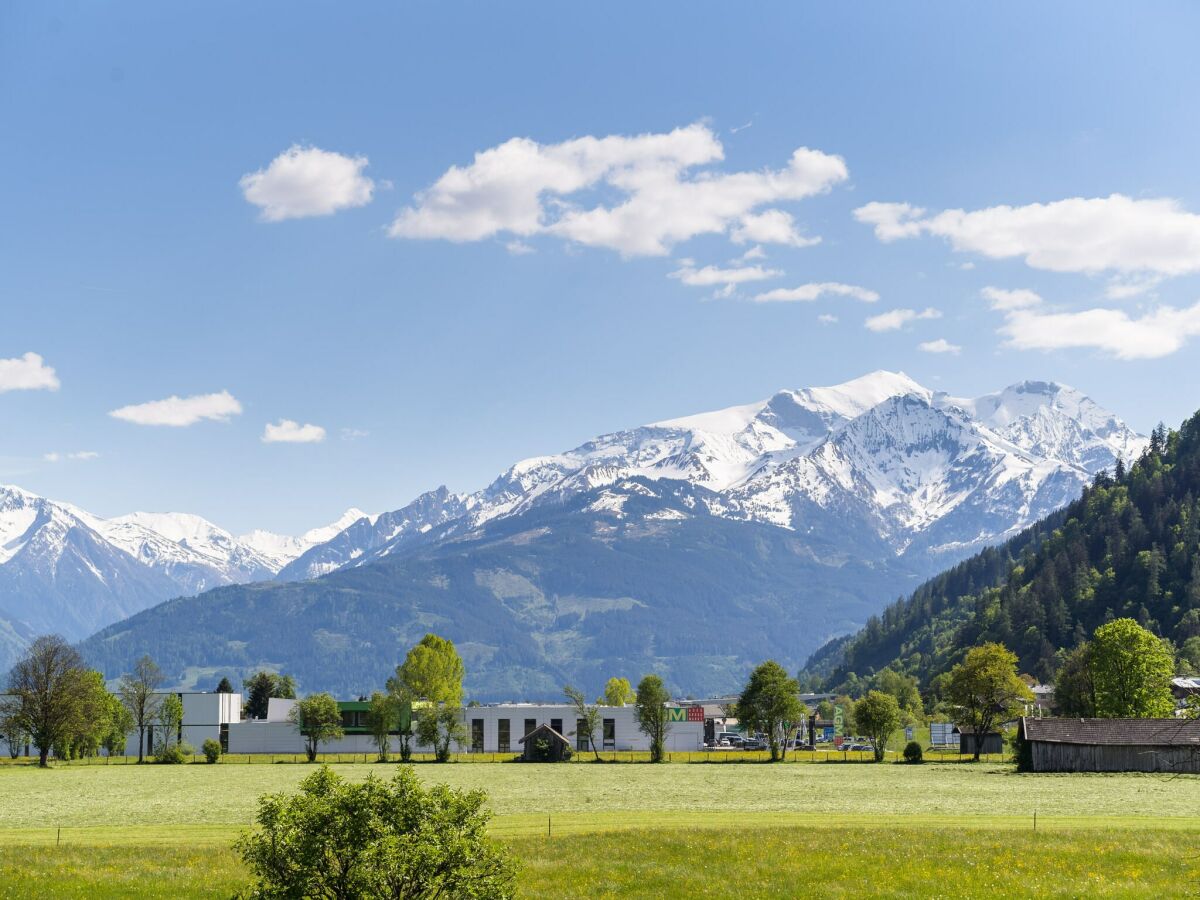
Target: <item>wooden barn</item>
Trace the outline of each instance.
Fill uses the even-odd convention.
[[[1034,772],[1121,772],[1200,773],[1200,720],[1173,719],[1100,719],[1036,718],[1021,718],[1018,732],[1021,743],[1020,769]]]
[[[523,745],[522,758],[530,762],[562,762],[570,759],[572,755],[571,742],[548,724],[542,723],[518,742]]]
[[[981,734],[970,726],[956,726],[953,732],[959,735],[959,749],[960,755],[974,755],[978,743],[982,754],[1002,754],[1004,750],[1002,735],[997,731],[991,731]]]

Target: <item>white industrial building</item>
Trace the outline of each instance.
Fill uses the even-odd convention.
[[[304,738],[289,717],[297,701],[271,698],[266,719],[242,719],[242,694],[236,693],[177,692],[184,714],[177,738],[199,751],[206,739],[218,740],[224,752],[239,754],[303,754]],[[468,707],[462,711],[467,741],[453,751],[519,755],[521,738],[543,723],[569,739],[577,752],[591,751],[585,736],[581,736],[575,707],[561,704],[513,703]],[[603,751],[649,751],[649,739],[638,729],[633,706],[600,707],[600,723],[594,736],[596,749]],[[321,753],[374,753],[377,749],[366,725],[367,702],[341,702],[344,738],[321,743]],[[695,704],[667,707],[671,721],[665,748],[669,753],[703,749],[705,734],[704,707]],[[127,738],[125,756],[138,756],[138,734],[135,729]],[[147,732],[145,755],[151,755],[155,740]],[[420,754],[433,751],[413,741],[412,749]],[[391,750],[399,752],[399,734],[392,734]],[[0,752],[9,753],[0,735]],[[29,748],[21,747],[18,754],[24,755]]]

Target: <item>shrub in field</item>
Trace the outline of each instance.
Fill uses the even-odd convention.
[[[204,741],[202,748],[207,763],[214,764],[219,761],[221,754],[221,746],[219,742],[211,738]]]
[[[907,743],[903,751],[903,758],[908,763],[916,764],[923,762],[923,751],[921,745],[915,740]]]
[[[169,743],[163,742],[157,748],[154,757],[156,763],[163,764],[184,764],[194,752],[194,748],[186,743]]]
[[[483,808],[487,797],[482,791],[465,792],[442,785],[426,789],[409,767],[401,767],[390,782],[371,775],[363,782],[349,783],[324,766],[301,782],[299,794],[268,794],[260,799],[255,829],[234,844],[256,880],[246,896],[253,898],[415,898],[456,897],[495,900],[514,897],[516,867],[508,853],[486,837],[486,825],[491,815]]]

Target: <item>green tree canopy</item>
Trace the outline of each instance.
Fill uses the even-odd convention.
[[[671,698],[660,676],[651,674],[642,678],[637,688],[634,713],[639,729],[649,738],[651,762],[662,762],[664,758],[665,742],[670,727],[668,711],[666,705]]]
[[[1060,651],[1058,668],[1055,681],[1055,703],[1058,715],[1074,718],[1088,718],[1096,716],[1096,703],[1095,688],[1092,677],[1091,664],[1092,645],[1085,641],[1070,651]]]
[[[46,767],[51,749],[68,741],[85,727],[84,718],[92,689],[82,659],[78,652],[59,635],[37,637],[10,672],[3,714],[6,719],[11,719],[22,732],[27,734],[39,753],[39,766]]]
[[[377,748],[379,761],[386,762],[389,756],[391,732],[397,728],[399,720],[399,712],[396,699],[390,694],[377,691],[371,695],[366,718],[367,724]]]
[[[369,775],[364,782],[348,783],[324,766],[302,781],[297,795],[275,794],[260,798],[255,829],[234,845],[255,878],[250,896],[264,900],[316,897],[344,900],[355,898],[471,898],[475,900],[507,900],[515,895],[515,865],[505,850],[487,836],[486,795],[480,791],[465,792],[442,785],[426,788],[409,767],[400,768],[390,783]]]
[[[465,667],[452,641],[431,633],[426,635],[408,653],[405,660],[397,669],[397,676],[412,698],[457,707],[462,705]]]
[[[1017,715],[1022,711],[1023,703],[1033,699],[1032,694],[1016,672],[1017,656],[1000,644],[988,643],[969,649],[963,661],[951,670],[946,686],[946,699],[954,708],[959,726],[973,728],[978,736],[975,745],[974,760],[979,761],[983,745],[983,735],[992,732],[999,723]]]
[[[138,733],[138,761],[143,763],[145,753],[148,749],[147,730],[151,729],[157,716],[161,698],[156,693],[165,679],[161,670],[150,656],[144,654],[136,663],[132,672],[123,674],[119,682],[117,694],[133,719]]]
[[[216,688],[216,693],[234,693],[233,687],[228,677],[222,677],[219,682]]]
[[[600,759],[595,740],[595,735],[601,724],[601,714],[597,705],[587,703],[583,692],[568,685],[562,690],[574,708],[577,718],[576,729],[569,733],[584,737],[591,748],[596,760]]]
[[[618,707],[627,705],[636,699],[635,693],[628,679],[623,677],[612,677],[607,681],[604,691],[604,705]]]
[[[248,718],[263,719],[267,717],[270,699],[296,699],[295,680],[290,676],[260,670],[244,682],[244,687],[248,695],[246,704],[245,713]]]
[[[854,717],[858,731],[872,741],[875,761],[880,762],[884,757],[888,740],[901,723],[901,709],[896,699],[892,694],[877,690],[871,690],[854,705]]]
[[[769,659],[754,669],[736,704],[736,715],[740,723],[751,732],[764,732],[767,736],[771,758],[774,761],[785,759],[788,746],[807,711],[798,698],[799,688],[797,680],[790,677],[785,669],[775,661]]]
[[[300,700],[292,707],[289,717],[304,737],[306,754],[309,762],[315,761],[321,743],[343,737],[341,713],[336,701],[329,693],[316,693]]]
[[[1105,718],[1146,718],[1171,716],[1175,710],[1170,687],[1175,668],[1173,654],[1160,639],[1131,619],[1117,619],[1096,629],[1089,654],[1091,674],[1095,692],[1096,715]]]

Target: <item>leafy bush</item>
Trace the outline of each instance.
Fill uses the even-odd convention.
[[[155,762],[162,764],[184,764],[194,752],[194,748],[185,743],[164,743],[158,746],[154,756]]]
[[[921,745],[915,740],[907,743],[903,751],[903,757],[906,762],[915,764],[923,762],[923,751]]]
[[[214,764],[219,761],[222,752],[220,742],[211,738],[204,741],[202,748],[207,763]]]
[[[325,765],[301,782],[298,795],[276,794],[260,797],[256,828],[234,844],[255,878],[249,898],[327,897],[332,898],[402,898],[462,897],[477,900],[501,900],[515,896],[515,865],[508,853],[486,837],[486,826],[491,814],[484,808],[487,796],[481,791],[464,792],[441,785],[426,789],[408,765],[400,768],[390,783],[370,774],[364,782],[348,783]]]

